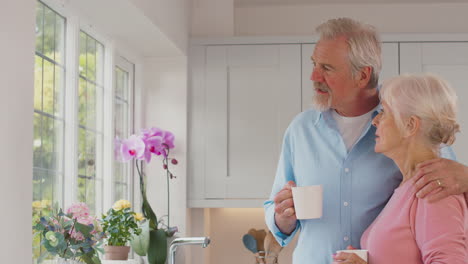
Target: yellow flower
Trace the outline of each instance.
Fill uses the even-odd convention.
[[[127,208],[130,208],[131,206],[130,202],[126,200],[118,200],[120,201],[115,202],[112,208],[117,211]]]
[[[42,200],[41,203],[42,208],[46,208],[51,206],[52,204],[53,203],[49,200]]]
[[[43,201],[37,200],[39,201],[33,201],[32,206],[35,209],[39,209],[37,210],[44,209],[50,207],[52,203],[51,202],[50,200],[41,200]]]
[[[135,220],[138,221],[143,221],[141,220],[145,219],[143,215],[140,213],[135,213],[134,216]]]
[[[35,209],[41,209],[42,207],[41,201],[33,201],[32,203],[32,207]]]

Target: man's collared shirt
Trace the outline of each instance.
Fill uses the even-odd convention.
[[[266,223],[280,244],[285,247],[300,229],[300,234],[293,256],[293,264],[326,264],[332,262],[332,254],[351,245],[356,248],[360,248],[360,239],[362,234],[381,211],[402,179],[402,175],[393,161],[385,156],[374,152],[376,128],[369,122],[358,140],[348,152],[330,110],[323,112],[308,110],[299,114],[291,123],[285,133],[282,150],[270,199],[264,203]],[[273,196],[289,181],[295,181],[297,186],[323,185],[323,214],[320,219],[298,220],[295,231],[289,236],[282,233],[275,224]],[[444,156],[454,158],[450,148],[444,148]],[[378,115],[379,106],[371,117]]]

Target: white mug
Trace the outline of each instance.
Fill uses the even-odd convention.
[[[322,185],[313,185],[309,186],[292,187],[292,192],[295,210],[297,219],[317,219],[322,217],[323,197],[323,190]]]

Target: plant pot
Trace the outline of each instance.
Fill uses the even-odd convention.
[[[128,246],[104,246],[105,256],[104,254],[104,259],[107,260],[128,260],[128,256],[130,249],[130,247]]]
[[[57,258],[55,261],[56,264],[84,264],[84,263],[77,260],[65,259],[61,258]]]

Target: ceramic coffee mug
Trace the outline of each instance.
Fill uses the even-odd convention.
[[[317,219],[322,217],[323,195],[323,190],[322,185],[314,185],[310,186],[292,187],[293,198],[296,214],[297,219]]]

